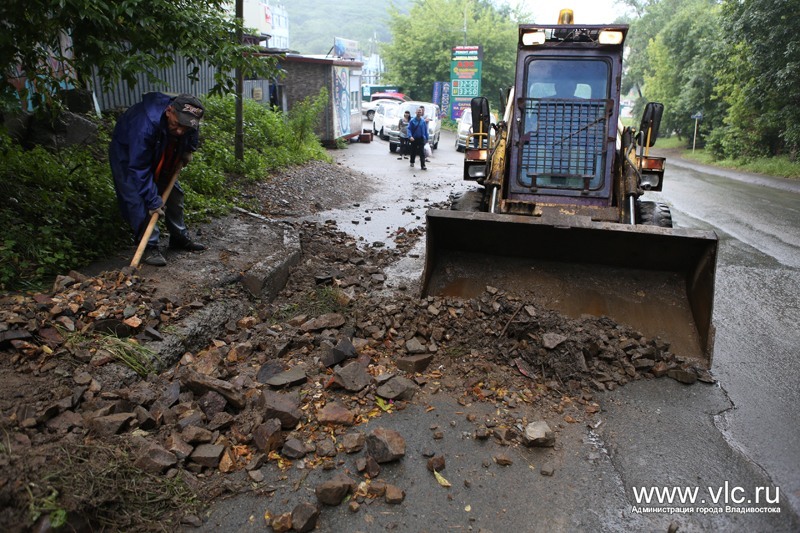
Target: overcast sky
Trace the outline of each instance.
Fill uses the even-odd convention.
[[[560,9],[568,8],[573,10],[575,23],[598,24],[612,23],[620,15],[624,14],[627,7],[615,0],[520,0],[523,5],[533,14],[535,22],[540,24],[557,22]]]

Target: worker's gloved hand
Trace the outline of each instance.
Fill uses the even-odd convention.
[[[182,158],[183,166],[187,165],[192,161],[193,157],[193,153],[188,151],[183,153]]]
[[[158,207],[151,209],[148,210],[149,216],[156,214],[160,217],[164,217],[166,215],[165,214],[163,202],[162,200],[161,203]]]

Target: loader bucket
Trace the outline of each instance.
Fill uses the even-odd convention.
[[[621,324],[627,324],[650,338],[659,337],[670,343],[672,352],[695,360],[699,366],[710,368],[713,354],[714,328],[712,322],[715,273],[718,239],[714,231],[706,231],[598,222],[574,216],[545,221],[537,217],[477,212],[429,210],[427,214],[426,258],[422,282],[422,294],[473,298],[490,285],[508,291],[574,318],[586,314],[609,317]]]

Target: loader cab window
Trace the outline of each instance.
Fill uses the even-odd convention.
[[[527,63],[525,80],[527,92],[522,102],[520,146],[521,154],[518,181],[523,187],[581,190],[586,192],[602,188],[605,163],[605,134],[610,107],[609,98],[611,83],[611,63],[602,58],[580,59],[535,56]]]

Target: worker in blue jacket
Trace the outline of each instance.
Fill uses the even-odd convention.
[[[429,138],[427,123],[424,117],[424,107],[420,106],[416,112],[416,116],[409,121],[408,128],[408,134],[411,150],[410,161],[410,165],[413,169],[415,162],[415,157],[419,154],[420,160],[420,165],[422,170],[426,170],[424,146],[428,141],[428,136]]]
[[[164,220],[170,235],[169,248],[195,251],[204,250],[205,246],[191,239],[183,219],[184,193],[179,184],[175,183],[166,203],[162,202],[161,195],[180,164],[188,164],[198,146],[198,128],[205,111],[200,101],[192,95],[184,94],[174,97],[156,92],[144,94],[142,101],[130,107],[118,120],[113,135],[109,150],[110,163],[117,197],[122,216],[132,229],[138,242],[141,238],[152,215],[158,213]],[[159,249],[159,233],[157,225],[148,242],[143,258],[144,263],[156,266],[166,266],[166,261]]]

